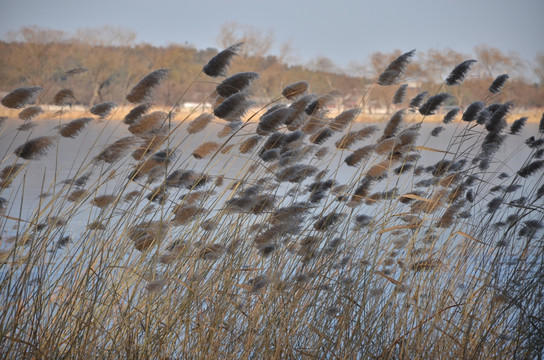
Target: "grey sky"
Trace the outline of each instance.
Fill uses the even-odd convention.
[[[544,53],[544,21],[544,0],[416,0],[364,1],[350,0],[322,1],[272,0],[267,2],[235,0],[93,0],[89,1],[69,0],[0,0],[0,36],[24,26],[35,25],[72,32],[79,28],[111,25],[130,29],[137,33],[137,42],[145,42],[157,45],[167,45],[171,43],[190,44],[199,48],[218,47],[216,39],[222,24],[233,21],[258,28],[264,32],[272,29],[278,45],[290,41],[297,59],[306,62],[318,56],[327,56],[342,68],[352,61],[364,63],[370,54],[377,51],[388,52],[398,49],[405,51],[414,49],[422,51],[448,48],[470,55],[477,44],[486,44],[506,52],[515,51],[525,60],[532,61],[538,52]]]

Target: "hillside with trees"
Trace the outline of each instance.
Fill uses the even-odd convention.
[[[79,30],[73,35],[61,31],[27,26],[8,35],[7,40],[0,42],[0,94],[4,94],[17,87],[39,85],[45,89],[38,99],[38,103],[50,103],[54,93],[63,88],[73,89],[76,99],[74,103],[87,106],[106,101],[123,104],[127,91],[144,75],[155,69],[166,68],[170,70],[167,83],[158,90],[155,99],[158,105],[172,105],[206,62],[219,51],[214,48],[201,49],[177,44],[161,47],[134,43],[135,34],[127,30],[109,27]],[[360,89],[370,85],[376,77],[402,50],[397,50],[391,53],[376,53],[358,63],[352,63],[348,69],[341,70],[327,57],[319,57],[305,64],[288,64],[289,47],[282,47],[279,55],[271,54],[273,39],[269,34],[263,34],[252,29],[242,29],[236,24],[225,24],[217,42],[222,48],[239,41],[245,41],[244,52],[230,70],[231,74],[243,71],[254,71],[261,75],[254,88],[254,99],[262,104],[276,97],[283,86],[303,79],[312,84],[312,92],[318,94],[337,88],[342,94],[338,104],[339,108],[356,106],[361,97]],[[455,97],[451,105],[466,106],[468,100],[485,93],[494,78],[507,72],[510,77],[504,92],[493,100],[497,102],[513,101],[518,109],[544,107],[544,54],[535,59],[536,66],[528,64],[514,54],[504,54],[500,50],[483,45],[474,49],[474,55],[462,54],[450,49],[417,52],[417,58],[407,71],[409,97],[417,94],[422,88],[439,90],[448,72],[463,60],[473,58],[478,60],[463,87],[452,87],[448,89]],[[373,90],[372,102],[366,104],[365,111],[391,112],[391,101],[395,88],[378,87]],[[217,84],[197,81],[183,98],[189,102],[200,102],[207,98]],[[80,76],[67,78],[63,75],[70,69],[86,69]]]

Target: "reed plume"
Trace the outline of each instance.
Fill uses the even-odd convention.
[[[431,132],[431,136],[436,137],[444,130],[446,129],[442,126],[438,126],[434,128],[433,129]]]
[[[44,110],[39,106],[31,106],[22,110],[18,115],[19,119],[23,120],[28,121],[32,120],[38,116],[44,113]]]
[[[452,109],[444,116],[444,117],[442,121],[444,124],[448,124],[453,121],[456,116],[458,115],[461,110],[461,108],[457,107]]]
[[[304,181],[308,177],[315,175],[318,171],[318,168],[308,165],[299,164],[295,164],[282,169],[276,174],[277,180],[280,182],[286,182],[284,181],[295,183]]]
[[[177,187],[179,188],[184,187],[188,189],[193,188],[196,181],[198,181],[201,176],[193,171],[189,170],[181,170],[179,169],[174,171],[167,177],[165,182],[166,186],[173,187]]]
[[[308,105],[304,110],[306,114],[311,116],[314,115],[318,115],[327,112],[327,106],[333,102],[336,99],[341,96],[341,92],[338,90],[332,90],[327,93],[318,97],[318,98],[314,100],[310,103]]]
[[[63,137],[71,138],[75,138],[86,126],[89,123],[94,119],[90,117],[84,117],[82,118],[78,118],[60,126],[59,129],[59,134]]]
[[[201,159],[206,157],[220,148],[220,144],[219,144],[215,142],[206,142],[204,143],[203,143],[193,151],[192,155],[197,159]]]
[[[150,73],[143,78],[134,86],[126,97],[127,100],[132,103],[140,103],[150,101],[152,98],[152,93],[153,89],[159,85],[167,76],[169,71],[168,69],[159,69]]]
[[[200,259],[207,260],[215,261],[222,257],[222,256],[228,252],[228,250],[225,246],[221,244],[216,243],[214,244],[208,245],[203,248],[198,255]]]
[[[124,116],[123,122],[128,125],[131,125],[135,123],[144,115],[151,109],[152,105],[151,103],[144,103],[134,107],[128,114]]]
[[[240,128],[242,126],[242,122],[238,119],[234,121],[232,121],[227,124],[217,133],[217,137],[219,138],[223,138],[229,135]],[[235,144],[229,144],[233,146]]]
[[[162,111],[155,111],[151,113],[143,116],[140,119],[129,126],[128,131],[136,135],[140,135],[147,134],[153,131],[160,129],[164,125],[168,118],[168,114]]]
[[[16,148],[14,152],[15,155],[26,160],[35,160],[46,154],[47,149],[53,145],[56,138],[53,136],[42,136],[30,140]]]
[[[513,102],[507,102],[503,104],[500,104],[490,116],[488,120],[485,125],[487,131],[497,133],[503,130],[507,125],[505,118],[508,114],[513,106]]]
[[[506,73],[501,75],[497,76],[488,89],[490,93],[494,94],[498,94],[502,89],[509,77]]]
[[[445,101],[452,96],[451,95],[447,93],[439,93],[439,94],[429,97],[425,103],[419,107],[419,110],[420,114],[425,115],[423,116],[435,114],[439,106],[441,106],[444,101]]]
[[[70,105],[75,102],[76,99],[74,94],[72,90],[70,89],[62,89],[55,94],[53,98],[53,104],[59,106],[63,106]]]
[[[267,135],[276,130],[277,128],[286,123],[287,119],[291,116],[294,111],[291,107],[281,107],[273,110],[264,114],[260,119],[256,130],[257,134],[262,135]]]
[[[389,169],[392,164],[392,160],[385,160],[381,162],[374,165],[366,171],[366,176],[372,178],[380,178],[386,175]]]
[[[262,138],[262,137],[258,135],[254,135],[242,143],[239,148],[240,153],[245,154],[246,154],[252,151],[258,144]]]
[[[544,160],[536,160],[527,165],[523,167],[518,171],[518,175],[524,178],[526,178],[534,174],[544,167]]]
[[[403,103],[406,95],[406,91],[408,87],[408,84],[403,84],[399,86],[399,87],[396,91],[393,97],[392,102],[392,103],[397,105]]]
[[[188,127],[187,128],[187,132],[190,134],[195,134],[201,131],[212,121],[213,121],[214,117],[212,114],[204,113],[202,113],[189,123]]]
[[[468,106],[462,116],[462,120],[466,122],[470,122],[476,120],[476,118],[479,112],[485,108],[485,104],[481,101],[475,101]]]
[[[319,231],[324,231],[328,230],[331,226],[333,226],[337,223],[344,217],[344,213],[339,213],[333,212],[319,218],[315,224],[314,222],[314,228]]]
[[[100,196],[96,196],[96,197],[92,199],[91,204],[99,208],[103,209],[107,207],[114,202],[117,197],[114,195],[102,195]]]
[[[9,187],[15,177],[23,167],[23,164],[18,163],[14,163],[14,164],[4,167],[0,172],[0,189],[5,189]]]
[[[329,138],[333,135],[333,131],[329,128],[325,128],[321,130],[318,130],[317,132],[310,136],[309,141],[314,144],[319,145],[323,143]]]
[[[339,149],[348,149],[354,142],[363,140],[378,131],[379,129],[376,125],[371,125],[363,128],[357,131],[352,131],[345,135],[339,140],[334,145]]]
[[[539,133],[544,134],[544,113],[543,113],[539,122]]]
[[[391,137],[394,136],[403,120],[405,112],[403,108],[402,110],[397,111],[391,118],[384,129],[383,134],[380,140],[386,139]]]
[[[174,217],[172,221],[174,226],[179,226],[186,225],[197,217],[205,212],[205,209],[196,205],[182,205],[174,209]]]
[[[64,74],[67,77],[69,77],[85,73],[89,71],[89,68],[79,67],[78,68],[74,68],[66,71]]]
[[[227,98],[218,106],[214,110],[214,115],[218,118],[233,122],[239,121],[241,117],[243,117],[251,105],[252,103],[248,98],[247,93],[243,92],[239,92],[232,95]]]
[[[25,107],[26,105],[34,103],[35,100],[38,94],[42,89],[42,87],[20,87],[10,92],[2,98],[1,103],[6,107],[14,109],[19,109]]]
[[[487,110],[489,109],[482,109],[477,115],[476,119],[476,123],[480,125],[485,125],[489,121],[491,117],[491,113]]]
[[[385,70],[379,77],[377,81],[378,85],[386,86],[391,85],[397,82],[403,74],[407,66],[416,52],[413,50],[403,54],[398,57],[392,62],[389,65]]]
[[[72,202],[76,202],[83,201],[86,197],[88,193],[87,190],[83,189],[77,189],[75,190],[74,190],[66,197],[68,201]]]
[[[335,117],[333,121],[329,124],[329,128],[333,131],[342,131],[357,118],[361,111],[362,110],[358,108],[349,109],[344,111]]]
[[[465,78],[472,65],[478,61],[471,59],[470,60],[466,60],[456,66],[448,76],[445,81],[446,85],[451,86],[460,84]]]
[[[17,130],[22,132],[31,130],[32,129],[37,126],[37,123],[31,121],[27,121],[21,125],[17,128]]]
[[[300,81],[291,84],[287,86],[282,90],[282,94],[286,99],[290,100],[294,100],[304,95],[307,91],[309,86],[308,82],[304,81]]]
[[[128,151],[132,146],[137,146],[140,142],[137,137],[132,136],[128,136],[122,138],[107,146],[95,157],[95,162],[103,161],[107,163],[112,164],[122,158]]]
[[[210,77],[227,76],[227,68],[230,64],[231,58],[237,55],[243,44],[243,42],[231,45],[231,46],[220,52],[209,61],[203,68],[203,72]]]
[[[352,195],[351,201],[353,204],[357,204],[361,202],[362,199],[367,197],[370,190],[375,181],[375,179],[371,177],[367,176],[365,176],[360,182],[359,186],[355,189]]]
[[[409,107],[412,109],[419,108],[428,93],[428,91],[423,91],[412,98],[409,104]]]
[[[344,161],[348,166],[357,166],[360,162],[369,157],[372,153],[375,147],[375,145],[366,145],[356,150],[345,158]]]
[[[133,151],[131,156],[136,160],[141,160],[146,156],[156,151],[167,139],[167,135],[162,133],[156,133],[152,132],[142,135],[137,136],[144,141]]]
[[[388,154],[394,152],[396,146],[398,146],[398,140],[395,138],[386,138],[380,142],[374,147],[374,151],[378,154]]]
[[[519,133],[523,128],[525,126],[526,122],[528,119],[528,117],[521,117],[513,122],[510,128],[510,134],[515,135]]]
[[[288,107],[293,110],[290,115],[286,120],[285,118],[284,124],[288,126],[288,130],[293,131],[299,129],[305,121],[308,115],[304,111],[315,98],[315,96],[311,95],[303,95]]]
[[[92,114],[97,116],[101,119],[105,118],[106,117],[110,114],[112,110],[118,107],[118,105],[114,102],[104,102],[93,106],[90,110]]]
[[[222,81],[216,88],[216,91],[221,97],[226,98],[239,92],[244,92],[251,86],[252,82],[259,78],[259,74],[255,72],[241,72],[243,73],[238,73],[231,76]]]

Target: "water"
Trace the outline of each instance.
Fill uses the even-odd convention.
[[[6,215],[23,221],[4,219],[1,224],[3,237],[13,236],[25,222],[33,217],[38,209],[43,210],[51,200],[60,194],[66,196],[68,191],[74,189],[62,181],[92,173],[87,184],[103,183],[94,195],[100,195],[119,191],[120,186],[127,186],[124,193],[140,189],[137,185],[124,181],[105,181],[104,177],[115,169],[117,179],[128,178],[131,167],[137,162],[128,156],[113,165],[92,163],[92,159],[108,144],[124,136],[130,135],[125,124],[117,121],[92,122],[76,139],[60,138],[44,157],[38,160],[26,161],[16,158],[12,151],[30,138],[55,135],[59,120],[41,120],[39,125],[30,132],[20,132],[16,130],[22,121],[9,119],[0,132],[0,153],[3,157],[2,168],[15,162],[25,163],[25,167],[10,187],[1,191],[0,196],[9,201]],[[203,141],[223,141],[215,136],[223,125],[213,124],[199,134],[186,136],[184,123],[170,140],[170,148],[176,149],[171,169],[179,168],[205,172],[211,175],[224,175],[228,183],[240,178],[252,162],[247,160],[250,155],[239,154],[236,146],[228,155],[220,155],[209,164],[207,159],[196,160],[190,153]],[[440,124],[423,122],[417,144],[429,148],[420,151],[421,157],[417,164],[431,165],[440,160],[452,158],[451,152],[465,153],[466,158],[473,158],[480,147],[467,150],[472,143],[486,134],[482,127],[477,127],[466,133],[466,123],[443,125],[445,129],[436,137],[430,136],[431,130]],[[512,175],[525,163],[531,151],[525,144],[527,137],[538,135],[537,124],[528,124],[519,135],[510,135],[494,157],[493,164],[487,172],[493,175],[493,183],[483,187],[488,189],[494,185],[508,184],[508,179],[498,180],[497,175],[503,172]],[[339,185],[361,176],[360,169],[349,167],[342,163],[348,152],[338,151],[334,154],[326,156],[324,160],[306,159],[312,163],[330,169],[329,176],[333,176]],[[409,171],[407,175],[393,178],[376,186],[375,191],[385,190],[394,186],[401,188],[408,192],[418,180]],[[80,209],[72,220],[70,231],[78,230],[97,212],[97,208],[85,207]],[[543,177],[536,175],[522,181],[523,189],[533,189],[541,183]],[[324,143],[332,150],[338,135]],[[354,148],[370,143],[371,139],[355,143]],[[356,123],[353,129],[374,124]],[[229,143],[238,143],[245,138],[235,137]],[[289,186],[284,183],[279,188],[286,192]],[[455,137],[461,134],[465,137],[463,143]],[[252,124],[247,127],[248,132],[256,128]],[[374,137],[374,142],[379,136],[379,131]],[[450,154],[440,153],[446,149]],[[475,170],[474,175],[483,175]],[[53,209],[61,214],[61,209]],[[68,208],[70,203],[63,202]],[[263,176],[271,175],[260,172]]]

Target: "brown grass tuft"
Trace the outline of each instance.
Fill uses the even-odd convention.
[[[102,209],[104,209],[115,201],[116,197],[115,195],[102,195],[96,197],[91,201],[92,205],[93,205]]]
[[[83,118],[75,119],[65,124],[60,126],[59,133],[61,136],[69,138],[75,138],[85,127],[89,123],[94,119],[89,117],[85,117]]]
[[[258,135],[254,135],[246,140],[240,145],[239,150],[241,154],[246,154],[252,151],[258,144],[262,137]]]
[[[14,164],[6,166],[0,172],[0,189],[4,189],[10,186],[10,185],[15,177],[23,167],[23,164],[15,163]]]
[[[282,90],[282,94],[286,99],[290,100],[294,100],[304,95],[307,91],[309,86],[308,82],[304,81],[300,81],[291,84],[287,86]]]
[[[215,142],[206,142],[202,144],[192,152],[193,156],[197,159],[201,159],[206,157],[220,148],[220,144],[219,144]]]
[[[78,202],[84,200],[88,193],[87,194],[87,190],[83,189],[78,189],[73,191],[67,196],[67,200],[73,202]]]
[[[136,122],[129,126],[128,130],[133,134],[140,135],[148,133],[152,131],[160,129],[162,125],[166,122],[168,115],[167,113],[160,111],[156,111],[142,117]]]
[[[131,147],[139,144],[138,138],[132,136],[124,137],[105,147],[95,159],[95,161],[103,161],[111,164],[122,158],[127,152]]]
[[[378,178],[383,176],[386,175],[390,167],[391,164],[392,166],[392,161],[388,160],[385,160],[381,162],[372,166],[371,168],[367,170],[366,175],[366,176],[374,178]]]
[[[105,118],[106,117],[110,114],[112,110],[118,107],[118,105],[114,102],[104,102],[93,106],[90,110],[92,114],[97,116],[101,119]]]
[[[140,103],[145,102],[151,100],[152,96],[152,92],[154,88],[160,84],[162,80],[166,79],[169,70],[165,69],[159,69],[154,71],[147,75],[143,78],[134,86],[126,97],[127,100],[132,103]]]
[[[53,104],[59,106],[63,106],[70,105],[75,102],[76,99],[74,94],[72,90],[70,89],[62,89],[55,94],[53,98]]]
[[[227,68],[230,64],[231,58],[237,55],[243,44],[243,42],[240,42],[233,45],[220,52],[209,61],[203,68],[203,72],[207,75],[213,77],[226,76],[227,72]]]
[[[43,136],[32,139],[28,141],[24,144],[16,148],[14,152],[17,156],[22,158],[26,160],[34,160],[39,158],[45,154],[48,148],[54,144],[55,136]]]
[[[18,115],[19,119],[23,120],[28,121],[32,120],[38,116],[44,113],[44,110],[39,106],[31,106],[22,110]]]
[[[130,125],[134,124],[136,122],[151,109],[152,105],[151,103],[144,103],[134,107],[124,118],[123,121],[125,124]]]
[[[189,134],[193,134],[197,133],[201,131],[215,118],[213,114],[203,113],[198,116],[192,121],[188,124],[187,131]]]
[[[15,109],[19,109],[25,107],[25,106],[34,102],[38,94],[42,89],[42,87],[22,87],[14,90],[10,92],[1,100],[1,104],[9,108]]]
[[[334,131],[341,131],[345,129],[349,124],[356,120],[362,109],[356,108],[352,109],[346,110],[341,113],[335,117],[333,121],[329,125],[330,129]]]
[[[185,205],[179,206],[174,210],[174,217],[172,221],[173,225],[176,226],[186,225],[187,224],[206,211],[205,209],[196,205]]]

